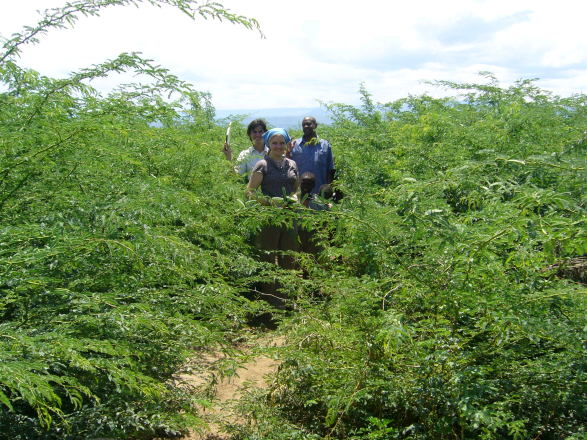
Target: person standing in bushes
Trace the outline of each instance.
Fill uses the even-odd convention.
[[[307,172],[302,174],[300,178],[300,202],[306,207],[315,210],[329,210],[330,206],[321,202],[318,198],[319,197],[326,200],[332,200],[334,192],[332,188],[328,183],[321,186],[316,194],[311,194],[316,185],[316,179],[313,173]]]
[[[306,172],[301,175],[300,180],[300,198],[299,196],[300,201],[305,207],[309,207],[310,204],[313,198],[311,194],[312,190],[314,189],[316,184],[315,175],[310,172]]]
[[[297,167],[295,162],[285,157],[287,146],[291,139],[286,130],[282,128],[273,128],[262,135],[266,146],[270,152],[254,166],[247,188],[247,196],[264,205],[282,206],[287,203],[283,196],[285,191],[286,197],[297,203],[295,199],[295,194],[299,186],[299,176]],[[297,251],[297,224],[292,229],[286,226],[266,225],[257,236],[257,246],[262,252],[262,260],[274,265],[276,261],[276,251]],[[279,284],[274,280],[262,284],[262,291],[271,305],[281,308],[285,306],[284,296],[277,292]],[[296,269],[294,255],[285,255],[278,253],[277,258],[278,265],[285,269]]]
[[[236,161],[235,170],[238,174],[246,176],[248,182],[250,179],[250,175],[254,167],[269,151],[263,139],[263,135],[267,130],[266,122],[262,119],[254,119],[248,126],[247,131],[247,135],[250,139],[253,145],[240,153]],[[222,150],[228,161],[232,163],[232,150],[229,145],[225,142]]]
[[[332,188],[327,184],[322,185],[319,189],[319,193],[312,195],[311,192],[315,187],[315,177],[312,173],[308,172],[302,175],[300,179],[300,200],[302,204],[309,209],[319,211],[330,210],[330,205],[325,201],[332,199],[333,193]],[[300,226],[298,231],[299,241],[299,251],[311,254],[315,257],[324,249],[316,243],[317,234],[315,229],[307,229]]]
[[[314,117],[308,116],[303,119],[302,124],[303,134],[302,138],[293,142],[288,146],[287,157],[292,159],[296,162],[300,175],[309,172],[315,175],[315,186],[311,193],[313,195],[317,193],[319,188],[325,184],[331,184],[333,180],[335,171],[335,164],[331,144],[326,140],[318,138],[316,131],[318,124]]]
[[[330,184],[323,184],[318,190],[317,194],[314,196],[315,200],[313,209],[318,210],[324,210],[328,211],[333,207],[332,203],[328,202],[329,200],[335,203],[339,203],[336,198],[336,193]],[[318,196],[321,200],[317,200]]]

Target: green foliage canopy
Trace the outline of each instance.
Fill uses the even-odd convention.
[[[334,207],[326,220],[335,241],[324,240],[327,247],[320,267],[310,263],[311,280],[290,280],[297,292],[308,292],[299,302],[299,312],[287,320],[288,344],[280,353],[284,361],[268,395],[241,402],[244,411],[256,413],[254,429],[233,428],[240,438],[466,439],[585,438],[586,286],[560,276],[559,268],[587,252],[586,96],[560,98],[538,88],[533,80],[523,80],[503,89],[492,74],[482,73],[486,81],[479,84],[436,82],[431,84],[457,92],[455,97],[414,96],[378,106],[361,85],[362,109],[342,104],[326,104],[335,122],[320,133],[334,144],[337,162],[338,187],[347,195],[342,204]]]
[[[562,276],[561,268],[586,252],[586,97],[559,98],[537,87],[534,80],[522,80],[504,89],[490,73],[481,84],[431,83],[456,92],[454,97],[411,96],[388,104],[376,104],[361,85],[362,108],[327,103],[335,122],[320,133],[334,144],[338,167],[338,186],[347,196],[329,212],[312,213],[278,209],[242,201],[243,187],[217,149],[224,129],[215,124],[210,94],[195,91],[166,70],[133,52],[73,73],[66,79],[50,79],[16,64],[19,50],[51,28],[74,24],[77,14],[94,15],[103,7],[137,2],[86,0],[47,12],[39,24],[3,41],[0,77],[7,90],[0,94],[0,433],[3,438],[85,438],[95,436],[128,438],[176,435],[203,424],[198,411],[209,402],[209,396],[177,378],[180,371],[200,369],[199,354],[212,347],[227,350],[247,318],[265,308],[241,295],[268,277],[280,277],[297,309],[281,323],[289,344],[275,351],[284,360],[269,391],[253,393],[239,403],[243,412],[257,423],[232,427],[236,438],[392,438],[437,439],[584,438],[587,415],[585,375],[585,286]],[[257,262],[248,240],[264,222],[292,223],[295,218],[302,225],[319,229],[325,250],[317,262],[311,256],[297,255],[309,278]],[[256,21],[233,15],[218,4],[176,0],[149,2],[176,6],[194,18],[198,14],[258,28]],[[151,83],[123,85],[104,97],[87,84],[88,80],[124,70],[149,76]],[[244,127],[233,124],[237,140]]]
[[[0,94],[0,438],[82,438],[108,435],[116,437],[168,435],[184,432],[188,426],[200,428],[203,423],[197,412],[210,400],[177,377],[195,355],[212,347],[225,346],[226,333],[243,320],[248,308],[238,294],[241,288],[236,281],[242,272],[254,270],[257,263],[242,253],[249,230],[234,224],[236,196],[241,194],[237,181],[230,182],[227,165],[214,158],[212,142],[221,137],[222,128],[211,124],[215,114],[208,93],[201,93],[135,52],[72,73],[65,79],[50,79],[15,63],[22,45],[38,42],[38,37],[52,28],[73,25],[79,14],[95,15],[106,6],[139,4],[133,1],[84,1],[68,3],[65,7],[46,11],[38,25],[3,41],[3,53],[0,57],[0,80],[7,90]],[[217,3],[177,0],[148,2],[175,6],[193,18],[198,14],[258,29],[257,21],[233,14]],[[149,77],[150,83],[122,85],[103,97],[87,81],[125,70]],[[225,175],[228,183],[220,186],[218,175]],[[191,367],[198,370],[197,358]]]

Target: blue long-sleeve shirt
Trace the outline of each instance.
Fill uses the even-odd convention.
[[[300,178],[305,172],[310,172],[314,174],[316,179],[316,185],[310,194],[316,194],[321,186],[327,183],[327,176],[329,172],[335,169],[335,164],[331,146],[328,141],[320,138],[313,144],[307,143],[303,137],[300,139],[296,139],[291,155],[291,159],[295,161],[297,165]]]

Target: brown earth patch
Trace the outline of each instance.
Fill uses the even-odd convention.
[[[201,415],[210,429],[200,433],[192,432],[184,439],[197,440],[227,440],[231,437],[221,430],[224,423],[245,423],[244,419],[233,412],[233,407],[240,397],[243,390],[250,387],[261,388],[267,388],[266,375],[275,372],[279,364],[279,360],[263,355],[253,355],[253,348],[266,348],[285,345],[285,338],[280,336],[268,336],[264,335],[253,343],[249,343],[239,347],[240,351],[246,356],[252,357],[237,368],[231,377],[223,377],[218,373],[220,365],[228,363],[233,359],[220,352],[216,352],[205,355],[199,359],[199,364],[204,366],[204,370],[198,375],[186,374],[179,378],[199,388],[207,388],[214,394],[214,402],[213,406],[204,410]]]

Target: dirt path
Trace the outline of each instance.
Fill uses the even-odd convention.
[[[245,383],[252,384],[256,387],[264,388],[268,386],[263,376],[276,371],[279,362],[274,359],[261,355],[254,358],[237,369],[235,375],[229,379],[219,380],[215,388],[216,404],[203,413],[204,419],[209,426],[210,430],[202,434],[193,432],[185,439],[196,440],[226,440],[230,438],[228,434],[222,432],[221,425],[223,421],[238,422],[238,418],[233,414],[231,407],[234,402],[239,399]],[[264,336],[254,342],[256,347],[269,347],[284,345],[284,337]],[[210,373],[215,374],[215,368],[218,363],[226,359],[222,353],[216,353],[205,356],[205,362]],[[183,379],[197,386],[202,385],[206,382],[201,376],[183,375]],[[245,352],[251,353],[253,345],[244,348]]]

